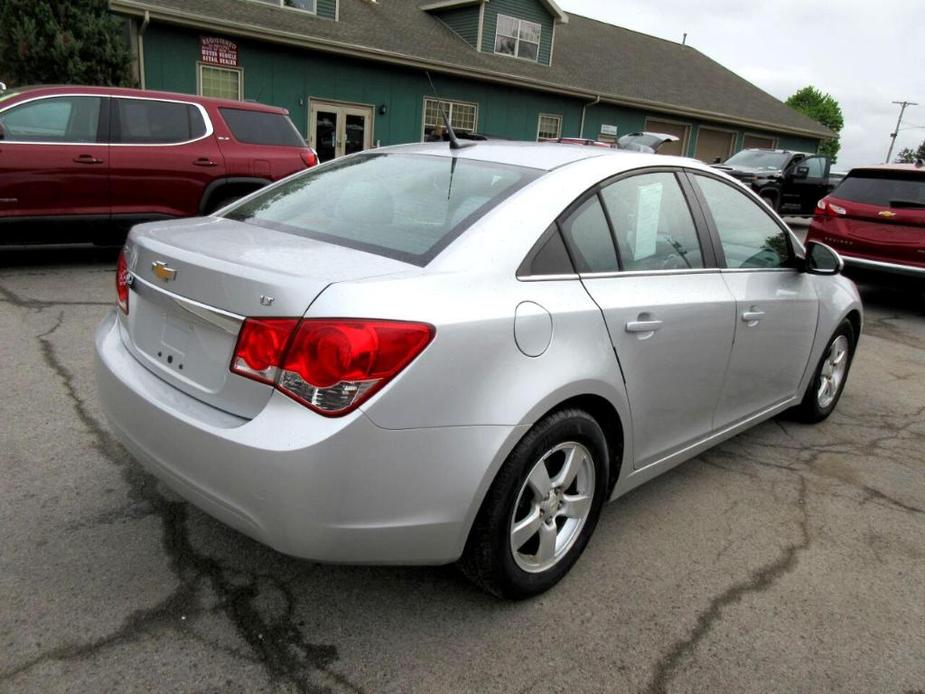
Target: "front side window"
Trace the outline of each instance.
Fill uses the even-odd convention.
[[[620,269],[609,226],[598,196],[592,195],[562,223],[562,231],[571,252],[576,270],[580,272],[613,272]]]
[[[4,130],[5,141],[30,142],[90,143],[98,142],[98,132],[101,98],[90,96],[62,96],[37,100],[13,107],[0,115],[0,123]]]
[[[536,62],[538,58],[542,28],[540,24],[499,14],[497,18],[497,24],[495,46],[495,52],[501,54],[508,55]]]
[[[475,132],[477,124],[478,106],[472,103],[448,101],[426,98],[424,104],[424,140],[429,139],[434,135],[434,131],[442,132],[444,125],[443,114],[445,113],[455,132],[460,133],[470,133]]]
[[[402,154],[358,154],[308,171],[262,193],[230,210],[225,216],[231,219],[369,252],[423,266],[485,213],[542,173],[533,169],[451,157]]]
[[[665,172],[633,176],[608,185],[601,193],[613,227],[625,271],[673,270],[705,267],[695,225],[685,198],[674,174]]]
[[[708,212],[712,215],[728,268],[777,268],[787,266],[791,257],[790,245],[786,235],[779,225],[764,211],[761,206],[744,192],[731,185],[706,176],[697,175],[693,177],[699,185],[707,204]]]
[[[240,70],[204,65],[200,65],[200,96],[237,100],[242,100],[241,75]]]
[[[175,102],[119,98],[114,100],[117,126],[115,130],[114,142],[125,144],[176,144],[196,139],[205,134],[206,128],[202,115],[198,108],[190,104]]]
[[[540,114],[538,121],[538,140],[551,139],[559,139],[561,135],[562,116],[550,114]]]
[[[809,157],[795,164],[795,168],[804,167],[807,169],[807,178],[823,178],[825,175],[826,159],[823,157]]]

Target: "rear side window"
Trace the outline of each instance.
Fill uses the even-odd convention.
[[[89,96],[63,96],[37,100],[13,107],[0,115],[0,123],[3,127],[6,141],[27,142],[93,143],[98,141],[98,132],[101,98]]]
[[[173,144],[187,142],[203,136],[206,132],[205,122],[198,108],[190,104],[142,99],[124,99],[118,98],[113,100],[116,117],[113,142],[125,144]]]
[[[832,196],[849,201],[884,207],[911,207],[916,208],[925,207],[925,172],[917,175],[903,171],[868,171],[849,174],[835,190]]]
[[[633,176],[608,185],[601,193],[611,220],[625,271],[641,271],[700,268],[704,265],[696,229],[689,208],[674,174],[662,172]]]
[[[297,147],[306,147],[305,141],[287,116],[282,114],[231,108],[220,108],[219,111],[231,130],[236,140],[242,143],[262,145],[273,145]]]
[[[259,194],[229,211],[228,218],[293,234],[370,252],[423,266],[484,214],[542,173],[534,169],[442,156],[376,153],[350,156],[313,169]]]
[[[779,225],[750,197],[733,186],[706,176],[693,175],[706,201],[708,210],[714,221],[728,268],[775,268],[787,266],[790,258],[790,246],[786,235]]]
[[[562,232],[571,250],[577,272],[614,272],[620,269],[609,226],[598,196],[592,195],[562,223]]]

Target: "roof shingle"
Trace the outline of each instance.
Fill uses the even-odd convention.
[[[114,11],[133,14],[148,10],[155,19],[280,42],[382,60],[393,60],[466,74],[476,77],[593,98],[650,110],[682,114],[822,138],[834,136],[827,128],[789,107],[694,48],[570,13],[568,23],[556,25],[553,65],[546,66],[474,50],[434,16],[419,9],[416,0],[339,0],[339,22],[250,0],[110,0]]]

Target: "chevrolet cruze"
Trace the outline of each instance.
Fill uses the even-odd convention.
[[[214,517],[287,554],[332,563],[458,564],[470,579],[495,594],[518,599],[549,589],[569,570],[589,542],[604,503],[747,428],[788,409],[808,422],[828,417],[842,393],[861,328],[861,306],[855,286],[840,275],[841,258],[822,243],[802,248],[778,217],[736,181],[693,160],[578,146],[484,142],[460,150],[438,143],[387,148],[338,159],[268,187],[208,217],[135,226],[118,261],[117,305],[96,336],[99,395],[114,431],[144,467]]]

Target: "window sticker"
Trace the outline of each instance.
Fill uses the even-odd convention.
[[[634,261],[653,256],[656,252],[663,184],[659,182],[640,186],[638,190],[635,232],[633,246]]]

